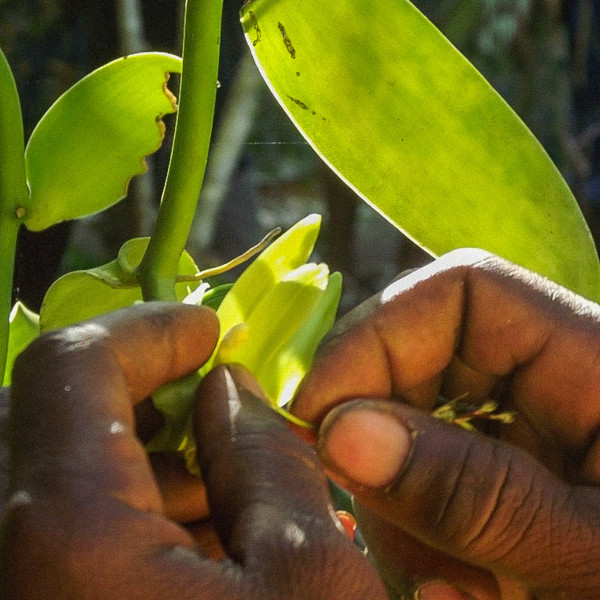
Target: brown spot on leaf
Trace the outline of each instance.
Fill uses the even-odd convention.
[[[287,34],[285,29],[281,22],[278,22],[278,27],[282,35],[285,46],[292,59],[295,59],[296,55],[295,49],[290,39]]]
[[[254,30],[255,30],[256,37],[255,38],[252,42],[253,46],[255,46],[261,41],[262,33],[260,28],[256,17],[253,11],[248,11],[248,14],[252,22]]]
[[[305,103],[298,99],[291,97],[293,96],[288,95],[288,97],[290,100],[301,108],[305,110],[309,110],[309,108]],[[314,111],[313,114],[315,114]]]

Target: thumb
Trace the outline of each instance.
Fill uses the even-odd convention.
[[[571,487],[553,475],[528,454],[506,443],[448,424],[410,406],[391,401],[357,400],[341,405],[329,413],[321,426],[317,446],[321,458],[334,478],[352,492],[360,503],[427,545],[470,564],[510,575],[526,583],[531,589],[561,591],[568,597],[590,598],[599,592],[597,566],[600,559],[597,516],[600,503],[600,492],[591,488]]]

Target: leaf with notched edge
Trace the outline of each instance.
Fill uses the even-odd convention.
[[[181,72],[181,59],[172,55],[157,53],[144,53],[119,59],[101,67],[84,78],[62,95],[41,119],[31,136],[25,151],[27,177],[30,188],[30,198],[23,208],[25,212],[24,222],[29,229],[38,231],[62,221],[77,218],[98,212],[114,204],[125,196],[130,179],[146,170],[145,157],[160,148],[164,135],[163,116],[176,110],[176,100],[166,87],[170,72]]]

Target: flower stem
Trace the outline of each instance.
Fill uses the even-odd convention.
[[[138,277],[145,300],[176,300],[175,290],[178,262],[186,243],[193,219],[203,181],[211,136],[217,85],[222,5],[222,0],[187,0],[184,29],[183,58],[178,116],[168,173],[154,231],[143,259],[138,269]]]
[[[283,417],[290,422],[302,428],[307,429],[315,430],[317,428],[315,424],[304,420],[298,417],[284,408],[279,406],[276,404],[269,404],[270,407],[277,413]]]

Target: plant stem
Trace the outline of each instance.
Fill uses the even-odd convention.
[[[11,308],[14,264],[17,236],[20,224],[26,216],[26,208],[28,204],[28,193],[25,170],[24,149],[24,136],[20,104],[15,82],[5,56],[0,50],[0,385],[4,374],[8,345],[9,320]]]
[[[19,228],[19,223],[13,218],[11,223],[5,219],[0,217],[0,330],[0,385],[2,385],[6,364],[8,349],[9,323],[9,319],[12,306],[12,288],[17,236]]]
[[[145,300],[176,300],[175,290],[178,262],[187,240],[200,194],[208,155],[216,97],[220,39],[222,0],[188,0],[186,4],[183,50],[183,66],[181,78],[179,107],[172,152],[166,181],[154,231],[143,259],[138,269],[138,277]]]

